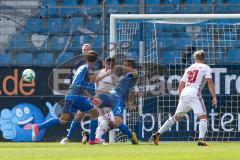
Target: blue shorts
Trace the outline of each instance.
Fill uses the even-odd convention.
[[[66,94],[65,99],[63,110],[63,113],[76,113],[78,109],[79,110],[84,113],[91,111],[91,110],[95,108],[94,107],[91,103],[90,99],[87,98],[82,96],[76,95],[67,95]]]
[[[123,116],[123,114],[125,106],[125,100],[124,100],[116,94],[99,94],[98,97],[100,98],[102,102],[100,106],[98,107],[102,108],[107,107],[113,108],[112,109],[114,116],[124,117]]]

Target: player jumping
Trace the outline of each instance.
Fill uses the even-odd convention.
[[[169,118],[158,131],[158,132],[152,135],[152,139],[155,145],[158,145],[160,139],[160,135],[161,135],[171,127],[175,122],[179,122],[183,116],[187,113],[192,109],[200,121],[199,126],[199,134],[198,145],[201,146],[206,146],[208,145],[204,140],[205,135],[207,130],[208,120],[206,110],[203,99],[202,100],[201,92],[206,82],[208,83],[208,87],[212,97],[212,105],[216,107],[217,105],[217,101],[216,97],[215,88],[212,79],[211,70],[209,66],[205,64],[205,54],[203,50],[199,50],[194,53],[194,57],[195,63],[193,64],[188,68],[186,70],[179,84],[179,96],[180,96],[178,105],[174,116]]]

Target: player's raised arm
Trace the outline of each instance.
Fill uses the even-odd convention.
[[[138,74],[137,70],[135,69],[124,66],[122,66],[123,68],[123,72],[125,73],[130,72],[135,76],[139,75]]]
[[[100,76],[100,74],[96,74],[94,78],[91,79],[91,81],[98,82],[100,81],[106,77],[112,74],[112,70],[108,70],[105,74],[101,74]]]
[[[115,66],[114,70],[116,73],[120,73],[124,74],[129,72],[132,73],[133,76],[136,77],[138,76],[138,72],[135,68],[135,61],[131,59],[125,59],[123,67],[122,65],[119,65]]]

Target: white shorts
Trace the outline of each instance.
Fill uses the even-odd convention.
[[[192,110],[193,110],[194,113],[198,116],[202,115],[206,115],[207,114],[206,111],[206,107],[205,107],[203,99],[200,97],[193,97],[183,96],[181,97],[180,97],[179,101],[175,114],[176,115],[182,116]]]

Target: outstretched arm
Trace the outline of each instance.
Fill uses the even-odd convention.
[[[116,73],[117,72],[120,70],[122,73],[126,73],[131,72],[135,78],[136,77],[138,76],[138,73],[136,69],[130,68],[125,66],[117,65],[117,67],[116,65],[114,69]]]
[[[215,91],[215,87],[213,83],[213,80],[211,78],[207,78],[208,87],[212,97],[212,105],[216,107],[217,105],[217,100]]]
[[[93,77],[91,79],[92,82],[98,82],[105,78],[106,77],[112,74],[112,70],[109,70],[104,74],[103,75],[97,74]]]

